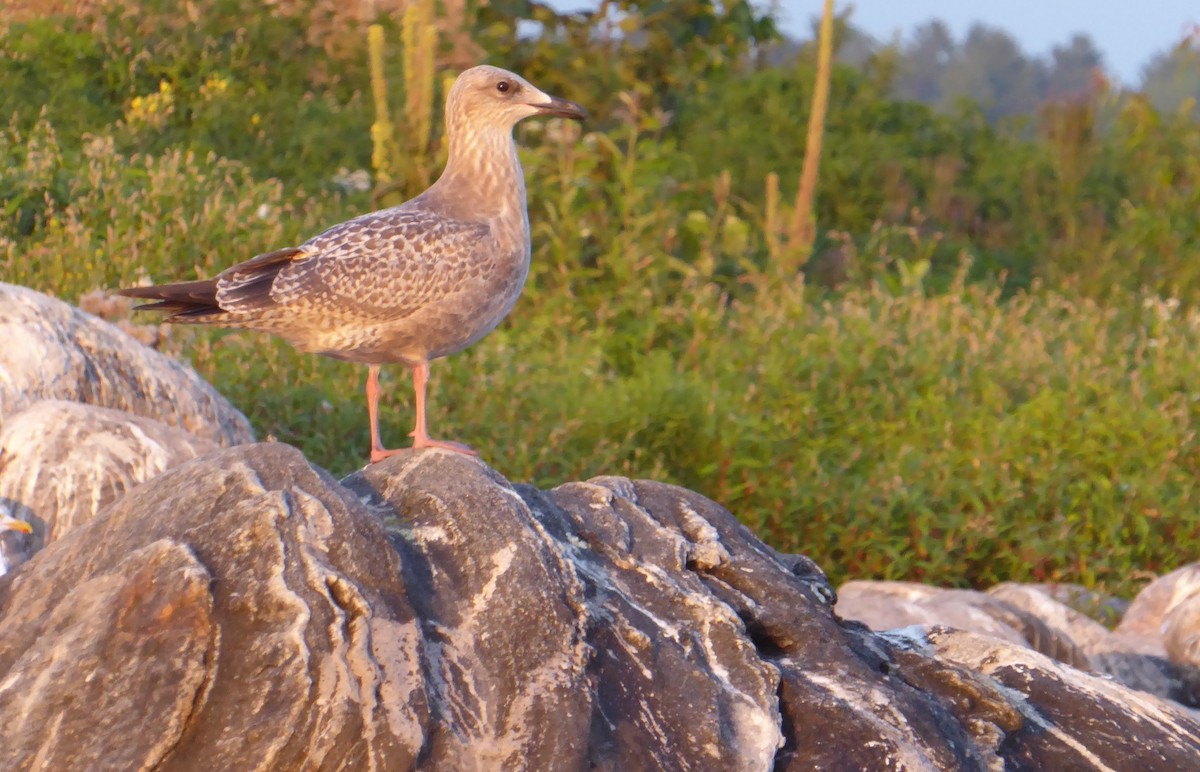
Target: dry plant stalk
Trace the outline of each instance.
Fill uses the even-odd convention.
[[[430,185],[432,166],[429,162],[434,106],[434,83],[438,42],[434,0],[415,0],[406,9],[401,23],[404,75],[404,108],[398,122],[402,137],[398,140],[396,123],[392,119],[387,98],[388,85],[383,64],[383,28],[372,24],[368,31],[370,74],[377,121],[372,125],[373,157],[376,185],[372,200],[376,206],[399,203],[405,196]]]
[[[402,39],[404,47],[405,96],[405,119],[409,156],[414,159],[413,170],[415,178],[410,181],[423,187],[429,183],[428,170],[424,160],[428,153],[431,131],[435,58],[438,36],[434,15],[435,11],[433,0],[414,0],[405,11],[402,24]]]
[[[395,136],[387,98],[387,84],[383,68],[383,27],[374,23],[368,29],[368,51],[370,75],[374,104],[375,120],[371,127],[371,136],[373,145],[372,164],[377,188],[390,185],[393,179],[392,174],[396,158]]]
[[[764,230],[768,255],[772,263],[777,263],[782,256],[779,190],[779,175],[775,172],[769,172],[766,178],[764,212]]]
[[[823,14],[819,30],[817,72],[812,106],[808,126],[805,153],[792,221],[788,236],[789,252],[800,264],[792,267],[798,270],[809,256],[815,237],[815,225],[814,202],[823,134],[830,86],[831,72],[833,25],[833,0],[825,0]]]

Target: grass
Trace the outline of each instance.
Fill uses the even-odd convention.
[[[1147,577],[1195,559],[1200,537],[1200,460],[1197,438],[1200,314],[1187,302],[1195,247],[1193,129],[1172,121],[1131,123],[1071,172],[1079,197],[1090,198],[1108,173],[1120,219],[1090,215],[1047,181],[1072,176],[1029,161],[1045,149],[1022,144],[1006,164],[983,131],[962,127],[963,158],[977,163],[970,179],[925,156],[910,166],[944,187],[918,194],[902,216],[819,233],[808,277],[775,269],[774,224],[789,222],[785,174],[766,203],[745,191],[767,188],[734,163],[713,176],[691,173],[709,161],[701,147],[681,150],[676,126],[640,89],[617,95],[615,115],[586,133],[559,122],[521,128],[534,238],[532,279],[510,320],[471,349],[433,365],[430,423],[433,434],[473,444],[505,476],[546,486],[606,473],[684,484],[719,501],[779,549],[808,553],[837,580],[876,577],[981,587],[1003,580],[1074,581],[1128,595]],[[365,60],[345,70],[324,93],[295,73],[254,85],[218,48],[191,41],[199,59],[166,89],[155,79],[170,57],[130,64],[127,76],[90,95],[86,114],[55,102],[40,114],[13,92],[4,97],[17,114],[0,139],[0,277],[73,301],[95,289],[208,275],[263,251],[294,243],[370,207],[371,194],[334,183],[339,166],[371,164],[369,103],[349,82],[368,88]],[[250,417],[260,434],[297,445],[315,462],[341,474],[363,465],[368,442],[362,368],[298,353],[265,335],[176,328],[162,346],[191,363]],[[835,154],[818,196],[818,221],[880,209],[848,188],[859,167]],[[385,369],[384,441],[402,446],[411,427],[413,395],[402,369]],[[960,210],[991,212],[1008,207],[1010,221],[995,219],[947,231]],[[833,103],[828,144],[845,146],[847,119]],[[109,50],[84,36],[60,39],[53,50]],[[923,111],[887,105],[871,108],[919,126]],[[292,108],[296,131],[249,127],[277,121]],[[1055,259],[1043,264],[1022,259],[1032,243]],[[967,183],[995,191],[996,200],[972,199]],[[904,136],[890,135],[878,146],[902,154]],[[1020,281],[996,271],[1012,253]],[[940,118],[931,144],[958,130]],[[25,27],[22,50],[39,50]],[[832,93],[845,93],[842,71]]]

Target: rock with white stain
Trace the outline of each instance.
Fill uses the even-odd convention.
[[[1200,725],[1183,710],[1101,678],[1055,664],[1020,645],[916,629],[880,634],[833,614],[833,591],[809,559],[775,553],[722,508],[694,492],[658,483],[605,477],[544,491],[510,484],[477,459],[440,451],[406,452],[337,482],[286,445],[266,444],[223,450],[180,464],[141,484],[36,555],[0,586],[0,766],[10,768],[647,770],[1127,768],[1130,736],[1152,751],[1139,770],[1200,768]]]
[[[1133,688],[1192,706],[1198,703],[1188,668],[1172,663],[1166,655],[1161,637],[1113,633],[1089,616],[1059,600],[1046,585],[1000,584],[985,592],[941,588],[906,582],[849,581],[839,589],[838,614],[864,623],[877,632],[916,626],[926,630],[942,626],[1022,645],[1080,670],[1110,676]]]
[[[1173,664],[1163,655],[1162,646],[1145,637],[1114,633],[1082,612],[1053,597],[1044,585],[1025,585],[1013,583],[1003,583],[988,590],[988,594],[1036,617],[1057,635],[1074,643],[1083,656],[1080,660],[1071,663],[1086,670],[1106,674],[1133,688],[1195,706],[1185,670]],[[1055,656],[1053,651],[1042,651],[1051,656]]]
[[[957,665],[975,674],[994,693],[1013,695],[1004,714],[994,713],[986,698],[977,702],[966,700],[952,701],[952,711],[963,719],[987,721],[997,715],[1005,722],[1019,722],[1022,727],[1020,748],[1010,748],[1005,757],[1005,769],[1058,770],[1186,770],[1200,768],[1200,720],[1193,714],[1157,697],[1128,688],[1111,679],[1094,676],[1058,662],[1035,651],[986,636],[945,628],[935,628],[926,634],[897,638],[909,648],[898,660],[901,668],[910,656],[933,657],[949,666]]]
[[[867,624],[872,630],[881,631],[918,625],[928,627],[943,625],[1029,646],[1061,661],[1086,669],[1091,668],[1086,654],[1070,636],[1030,610],[996,595],[974,591],[941,588],[907,582],[883,581],[850,581],[838,589],[837,614]]]
[[[99,515],[41,550],[21,569],[0,582],[0,769],[406,769],[416,761],[432,718],[425,700],[427,649],[399,563],[377,519],[326,474],[309,466],[298,451],[283,445],[251,445],[217,453],[176,466],[126,494]]]
[[[4,556],[10,569],[48,542],[59,538],[94,517],[99,511],[133,487],[179,463],[218,449],[216,444],[160,422],[115,410],[79,403],[45,399],[8,418],[0,430],[0,509],[34,526],[33,534],[21,535],[21,550]]]
[[[186,430],[197,437],[226,446],[254,441],[248,420],[190,368],[147,347],[114,326],[58,300],[28,288],[0,283],[0,402],[0,425],[37,401],[51,399],[84,403],[120,410]]]

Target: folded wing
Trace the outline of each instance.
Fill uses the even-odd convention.
[[[138,306],[136,310],[158,310],[169,314],[167,321],[218,324],[232,316],[243,320],[285,308],[308,314],[326,306],[353,311],[356,315],[384,319],[403,318],[426,304],[461,291],[482,276],[489,260],[495,259],[497,245],[486,222],[449,220],[421,211],[401,212],[385,210],[339,224],[301,245],[261,255],[229,268],[213,279],[120,290],[121,295],[156,301]]]

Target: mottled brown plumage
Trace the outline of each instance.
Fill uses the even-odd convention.
[[[395,362],[411,368],[417,397],[414,447],[445,447],[471,453],[465,446],[430,439],[425,426],[425,388],[429,362],[467,347],[495,328],[514,306],[528,274],[531,253],[524,181],[511,128],[523,118],[540,114],[582,119],[586,113],[576,104],[548,96],[512,73],[483,65],[460,74],[447,98],[446,121],[449,150],[446,170],[427,191],[400,206],[366,214],[333,227],[298,246],[264,254],[229,268],[213,279],[123,290],[120,294],[157,301],[137,308],[167,312],[166,321],[258,330],[281,336],[299,349],[369,365],[367,391],[372,437],[372,462],[393,454],[379,442],[377,421],[378,367]]]

